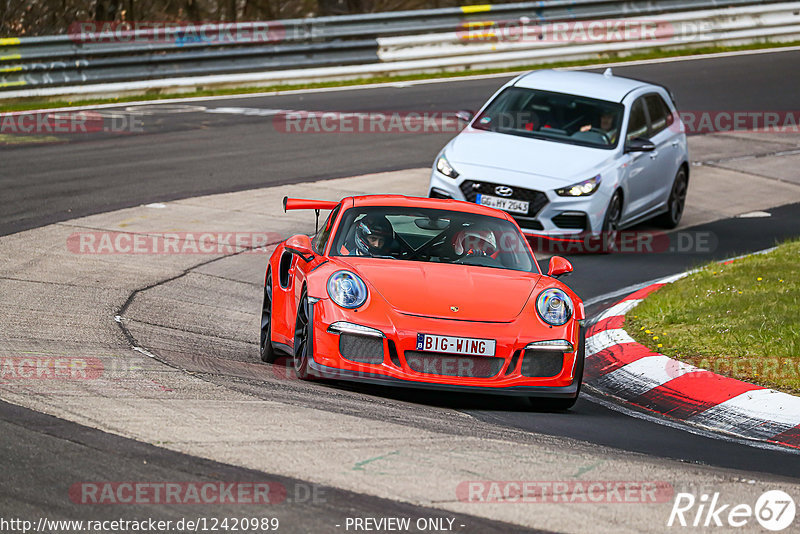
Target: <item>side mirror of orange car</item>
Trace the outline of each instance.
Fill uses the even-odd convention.
[[[291,253],[300,256],[304,261],[308,262],[314,259],[314,254],[309,236],[301,234],[289,238],[285,243],[285,248]]]
[[[573,272],[573,267],[571,263],[566,259],[562,257],[558,256],[552,256],[549,262],[548,276],[557,277],[568,274]]]

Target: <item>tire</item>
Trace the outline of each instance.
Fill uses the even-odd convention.
[[[574,397],[564,398],[553,398],[529,397],[530,404],[535,410],[563,412],[572,408],[579,398],[582,385],[585,359],[585,330],[581,327],[579,335],[579,347],[578,351],[575,376],[577,381],[577,389]]]
[[[667,212],[657,217],[654,221],[660,226],[667,229],[673,229],[678,226],[683,215],[688,188],[688,180],[685,168],[682,166],[676,174],[667,204],[668,209]]]
[[[570,410],[577,401],[577,396],[573,398],[540,398],[530,397],[531,403],[537,411],[556,412],[564,412]]]
[[[616,250],[617,246],[617,237],[619,230],[619,224],[621,219],[623,202],[621,192],[615,191],[606,210],[603,223],[601,239],[601,251],[604,253],[610,253]]]
[[[305,289],[302,294],[298,308],[295,327],[294,344],[294,367],[297,378],[303,380],[310,380],[312,377],[309,363],[313,349],[313,324],[310,304]]]
[[[276,360],[278,355],[271,343],[271,325],[273,293],[272,284],[272,275],[270,270],[267,273],[264,291],[264,296],[262,306],[260,336],[260,357],[263,362],[273,364]]]

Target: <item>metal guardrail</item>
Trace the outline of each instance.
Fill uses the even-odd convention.
[[[471,31],[379,38],[379,56],[382,62],[418,61],[432,59],[444,67],[453,57],[457,63],[485,64],[502,62],[504,55],[514,54],[516,60],[548,58],[556,59],[563,56],[607,55],[628,53],[648,47],[663,49],[714,44],[746,43],[758,38],[789,39],[800,39],[800,2],[683,12],[649,17],[645,20],[634,18],[619,18],[596,21],[601,29],[594,38],[590,38],[587,26],[594,23],[575,24],[565,28],[555,24],[536,26],[531,29],[514,27],[499,31],[493,28],[484,31],[480,27]],[[626,27],[636,30],[630,38],[622,38],[622,30]],[[647,29],[651,35],[638,35],[639,30]],[[577,34],[579,39],[564,39]],[[604,24],[610,28],[603,32]],[[613,25],[619,29],[614,32]]]
[[[367,72],[371,65],[412,59],[432,61],[440,58],[443,67],[458,66],[457,56],[485,53],[475,47],[465,52],[464,42],[452,42],[459,29],[507,21],[541,25],[561,21],[570,21],[663,16],[736,6],[753,6],[753,0],[566,0],[546,0],[534,2],[300,19],[258,23],[214,24],[116,32],[110,35],[76,33],[52,36],[0,39],[0,97],[19,94],[18,90],[131,82],[253,73],[311,72],[335,66],[367,66],[352,72]],[[780,0],[756,2],[765,10]],[[451,49],[441,46],[441,39],[451,39]],[[424,39],[439,39],[439,45],[431,47]],[[491,62],[489,51],[479,63]],[[530,48],[543,49],[542,45],[536,44]],[[461,65],[473,64],[469,59]]]

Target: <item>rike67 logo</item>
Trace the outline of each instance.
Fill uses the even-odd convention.
[[[668,527],[733,527],[738,528],[751,525],[754,518],[761,527],[770,531],[781,531],[792,525],[796,514],[796,506],[792,497],[781,490],[771,490],[762,494],[756,501],[754,506],[742,503],[737,504],[725,503],[717,492],[712,495],[702,494],[699,499],[690,493],[677,493],[667,524]]]

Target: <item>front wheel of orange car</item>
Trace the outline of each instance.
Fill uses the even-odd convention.
[[[309,363],[313,348],[313,325],[311,319],[310,307],[311,305],[304,290],[298,308],[295,328],[294,343],[294,367],[297,378],[304,380],[310,379],[310,374]]]
[[[260,355],[262,361],[270,364],[274,363],[278,355],[272,346],[271,337],[272,313],[272,302],[273,298],[272,289],[272,278],[271,271],[268,271],[266,277],[262,307],[260,337]]]
[[[578,395],[574,397],[568,398],[541,398],[531,397],[530,400],[533,409],[537,411],[556,412],[560,412],[567,411],[573,407],[577,401]]]

